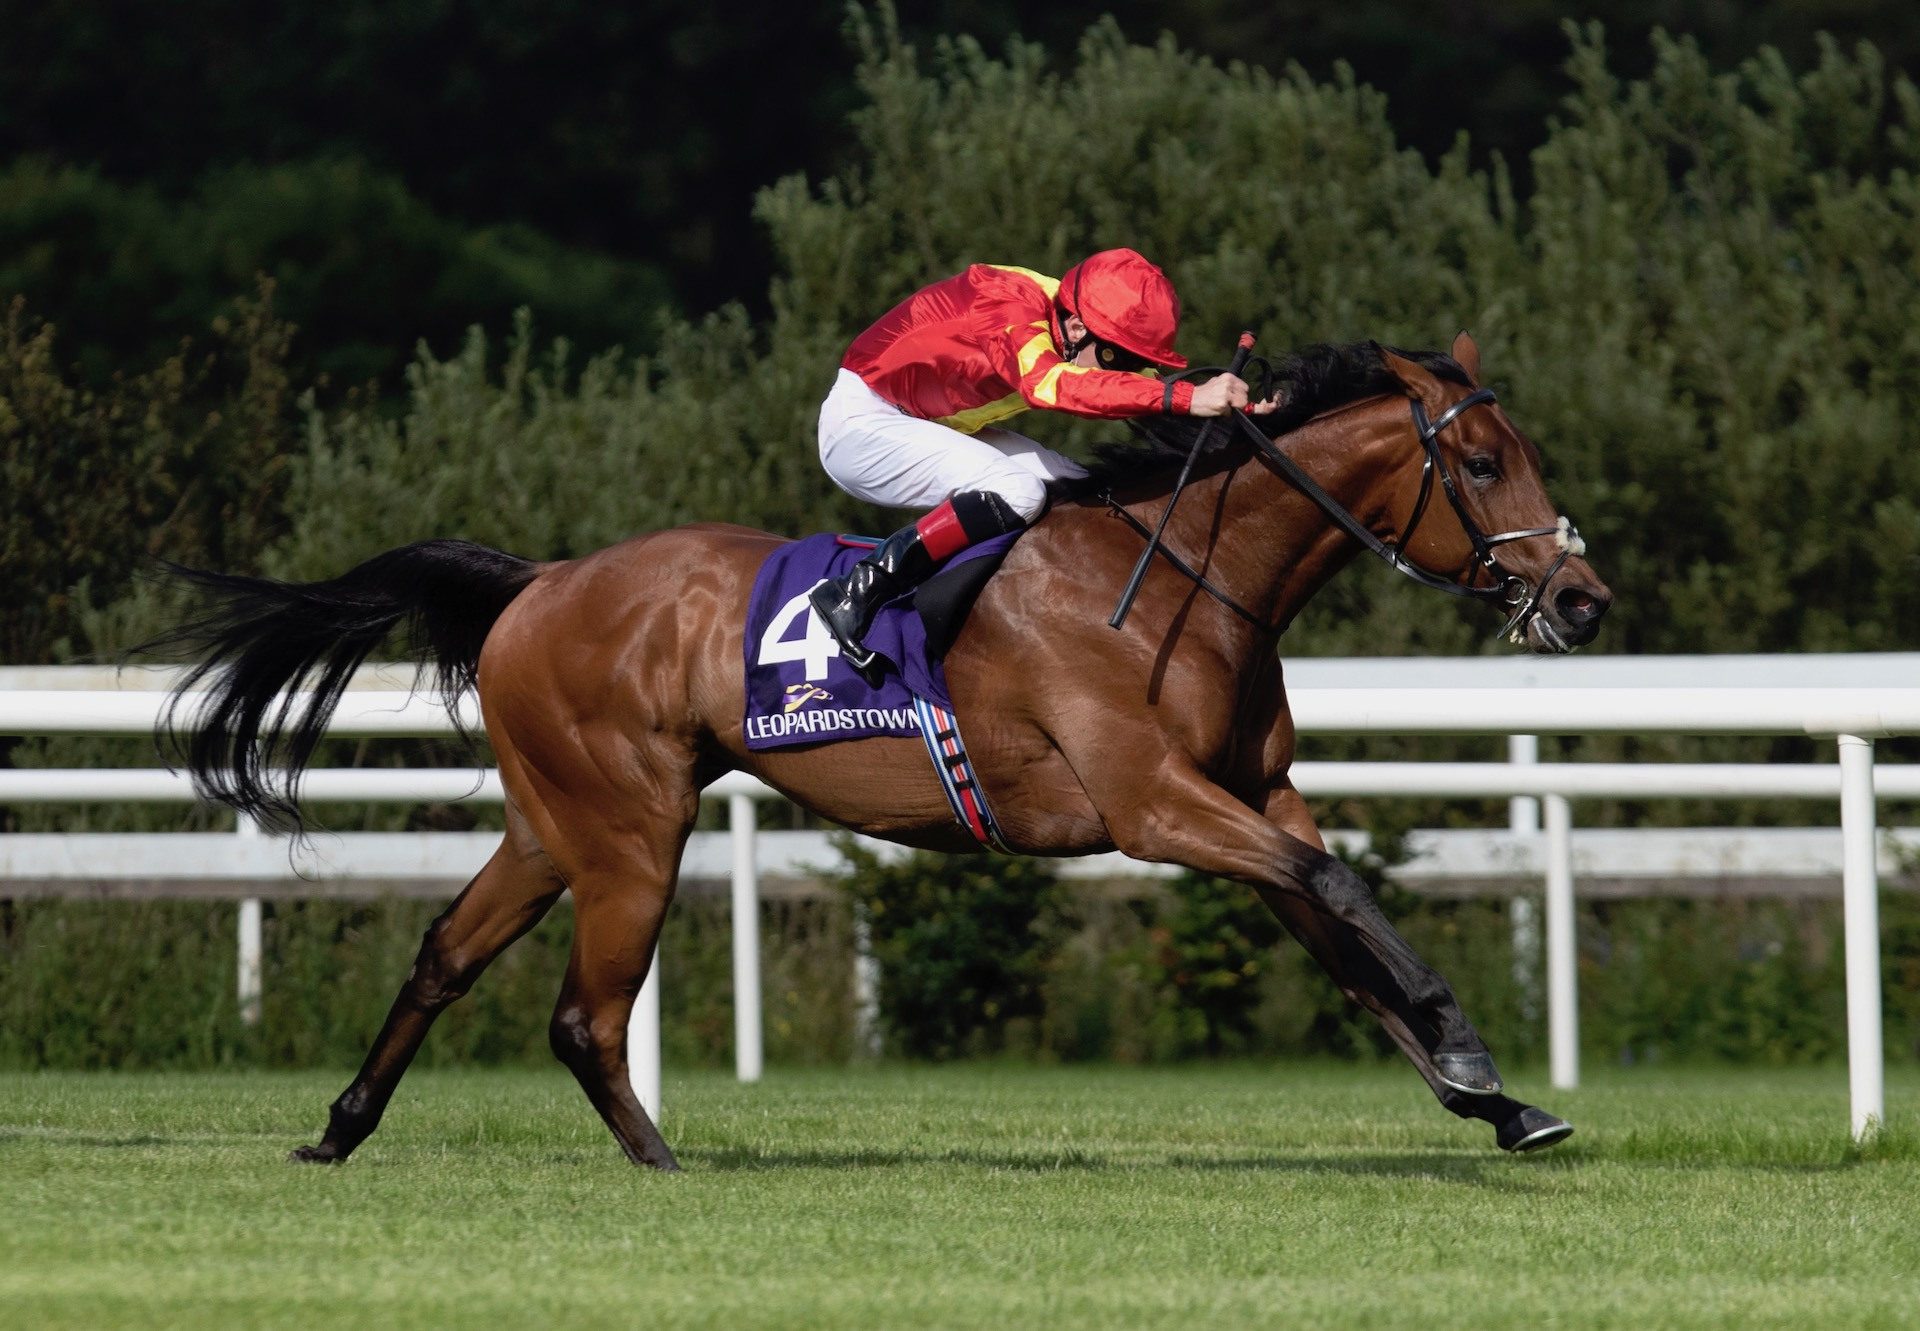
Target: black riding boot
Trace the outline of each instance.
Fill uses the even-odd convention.
[[[882,673],[882,659],[865,647],[863,639],[880,607],[925,582],[940,564],[969,546],[1025,527],[1025,521],[1000,495],[986,491],[965,491],[954,495],[912,525],[897,531],[841,578],[825,581],[810,592],[810,603],[837,639],[844,659],[870,684],[877,687]]]
[[[878,685],[881,673],[881,659],[863,645],[864,636],[881,606],[924,582],[937,567],[917,526],[908,526],[894,533],[840,578],[825,580],[810,592],[810,602],[840,644],[842,656],[870,685]]]

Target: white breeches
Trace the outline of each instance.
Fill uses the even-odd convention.
[[[1046,481],[1085,475],[1084,469],[1071,459],[1015,432],[989,427],[969,436],[942,424],[910,416],[874,393],[855,372],[842,368],[822,406],[818,433],[821,461],[830,478],[844,491],[862,500],[890,508],[931,509],[959,491],[982,490],[998,494],[1027,522],[1035,520],[1046,507]]]

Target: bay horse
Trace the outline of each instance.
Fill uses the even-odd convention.
[[[1288,771],[1296,748],[1276,639],[1314,592],[1364,547],[1427,584],[1503,604],[1512,634],[1538,652],[1564,652],[1591,640],[1611,599],[1544,491],[1538,451],[1478,384],[1478,350],[1464,332],[1448,354],[1398,352],[1369,343],[1314,348],[1282,361],[1271,381],[1283,405],[1269,417],[1241,417],[1199,461],[1122,632],[1104,622],[1200,422],[1160,420],[1161,447],[1109,451],[1086,479],[1069,483],[986,584],[944,664],[978,775],[1013,850],[1052,857],[1120,851],[1249,884],[1348,997],[1372,1012],[1448,1111],[1490,1123],[1507,1151],[1551,1144],[1572,1131],[1562,1119],[1506,1096],[1491,1056],[1445,982],[1395,931],[1360,878],[1330,853]],[[856,832],[932,850],[971,850],[918,738],[878,738],[750,753],[743,739],[743,625],[756,569],[783,538],[741,526],[703,523],[647,534],[573,561],[536,563],[470,543],[434,539],[383,553],[332,580],[300,584],[180,569],[210,595],[210,609],[165,640],[197,657],[173,700],[203,699],[191,733],[169,733],[204,794],[276,825],[299,827],[297,783],[354,668],[400,628],[447,699],[474,685],[506,793],[504,841],[433,925],[361,1069],[334,1104],[320,1142],[293,1151],[296,1161],[342,1162],[370,1135],[435,1018],[567,891],[577,914],[572,952],[550,1028],[551,1043],[632,1163],[675,1170],[675,1157],[630,1088],[624,1040],[705,785],[729,770],[748,770],[801,806]]]

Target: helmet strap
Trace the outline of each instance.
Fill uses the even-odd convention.
[[[1062,358],[1071,363],[1088,346],[1097,340],[1090,329],[1080,339],[1069,339],[1066,326],[1069,317],[1074,317],[1063,304],[1056,304],[1056,315],[1059,326],[1059,339],[1062,349]]]
[[[1065,303],[1056,297],[1056,305],[1060,312],[1059,316],[1064,359],[1070,363],[1074,361],[1082,350],[1096,340],[1084,316],[1080,311],[1082,307],[1081,288],[1084,278],[1084,262],[1075,267],[1073,289],[1073,310],[1069,311]],[[1081,339],[1069,341],[1066,332],[1066,321],[1070,313],[1075,317],[1079,317],[1087,331]]]

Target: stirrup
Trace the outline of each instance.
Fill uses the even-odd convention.
[[[842,658],[870,687],[879,688],[883,680],[887,659],[862,645],[850,648],[842,644]]]

